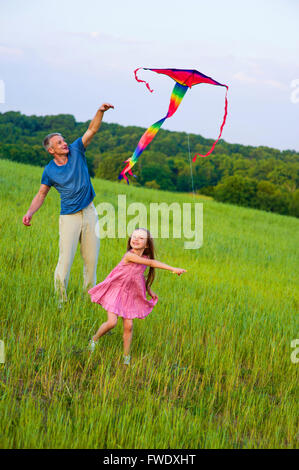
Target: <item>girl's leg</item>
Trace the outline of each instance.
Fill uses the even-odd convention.
[[[108,315],[107,321],[102,324],[96,333],[94,337],[93,335],[93,340],[94,342],[98,341],[98,339],[110,330],[116,326],[118,318],[117,315],[111,312],[107,312],[107,317]]]
[[[130,348],[132,340],[133,330],[133,320],[123,318],[123,323],[124,329],[123,333],[124,351],[124,355],[127,356],[130,354]]]

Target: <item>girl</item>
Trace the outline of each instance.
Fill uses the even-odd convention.
[[[176,268],[160,262],[154,259],[154,244],[150,232],[146,229],[135,229],[127,244],[127,251],[120,262],[110,273],[105,280],[88,291],[91,297],[91,301],[102,305],[107,312],[108,317],[106,322],[102,324],[89,344],[89,348],[92,353],[95,349],[95,345],[99,338],[116,326],[119,315],[123,318],[124,364],[129,365],[130,361],[130,348],[132,339],[133,327],[133,319],[138,318],[143,319],[151,312],[158,299],[157,295],[150,288],[154,278],[154,268],[159,268],[168,270],[179,275],[187,271],[184,269]],[[147,266],[150,266],[146,281],[143,274]],[[146,295],[146,290],[152,299],[147,301]]]

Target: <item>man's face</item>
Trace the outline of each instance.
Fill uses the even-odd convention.
[[[48,150],[51,155],[64,155],[68,154],[69,151],[68,146],[63,137],[62,137],[58,135],[54,135],[50,140],[50,146]]]

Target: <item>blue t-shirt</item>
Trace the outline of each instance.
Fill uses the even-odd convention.
[[[45,167],[42,176],[41,183],[51,187],[54,186],[60,194],[61,200],[61,215],[75,213],[88,206],[95,196],[95,192],[91,183],[85,155],[85,149],[81,137],[69,145],[68,161],[65,165],[59,166],[52,159]]]

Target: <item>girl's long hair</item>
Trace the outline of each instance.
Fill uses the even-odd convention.
[[[153,238],[148,230],[144,228],[136,228],[136,230],[142,230],[146,232],[147,234],[147,246],[144,250],[143,254],[148,256],[151,259],[155,259],[155,250]],[[146,280],[146,289],[149,289],[153,282],[155,277],[155,270],[153,267],[149,267],[149,269]],[[132,250],[131,243],[131,236],[130,236],[127,243],[127,250],[128,252],[131,248]]]

